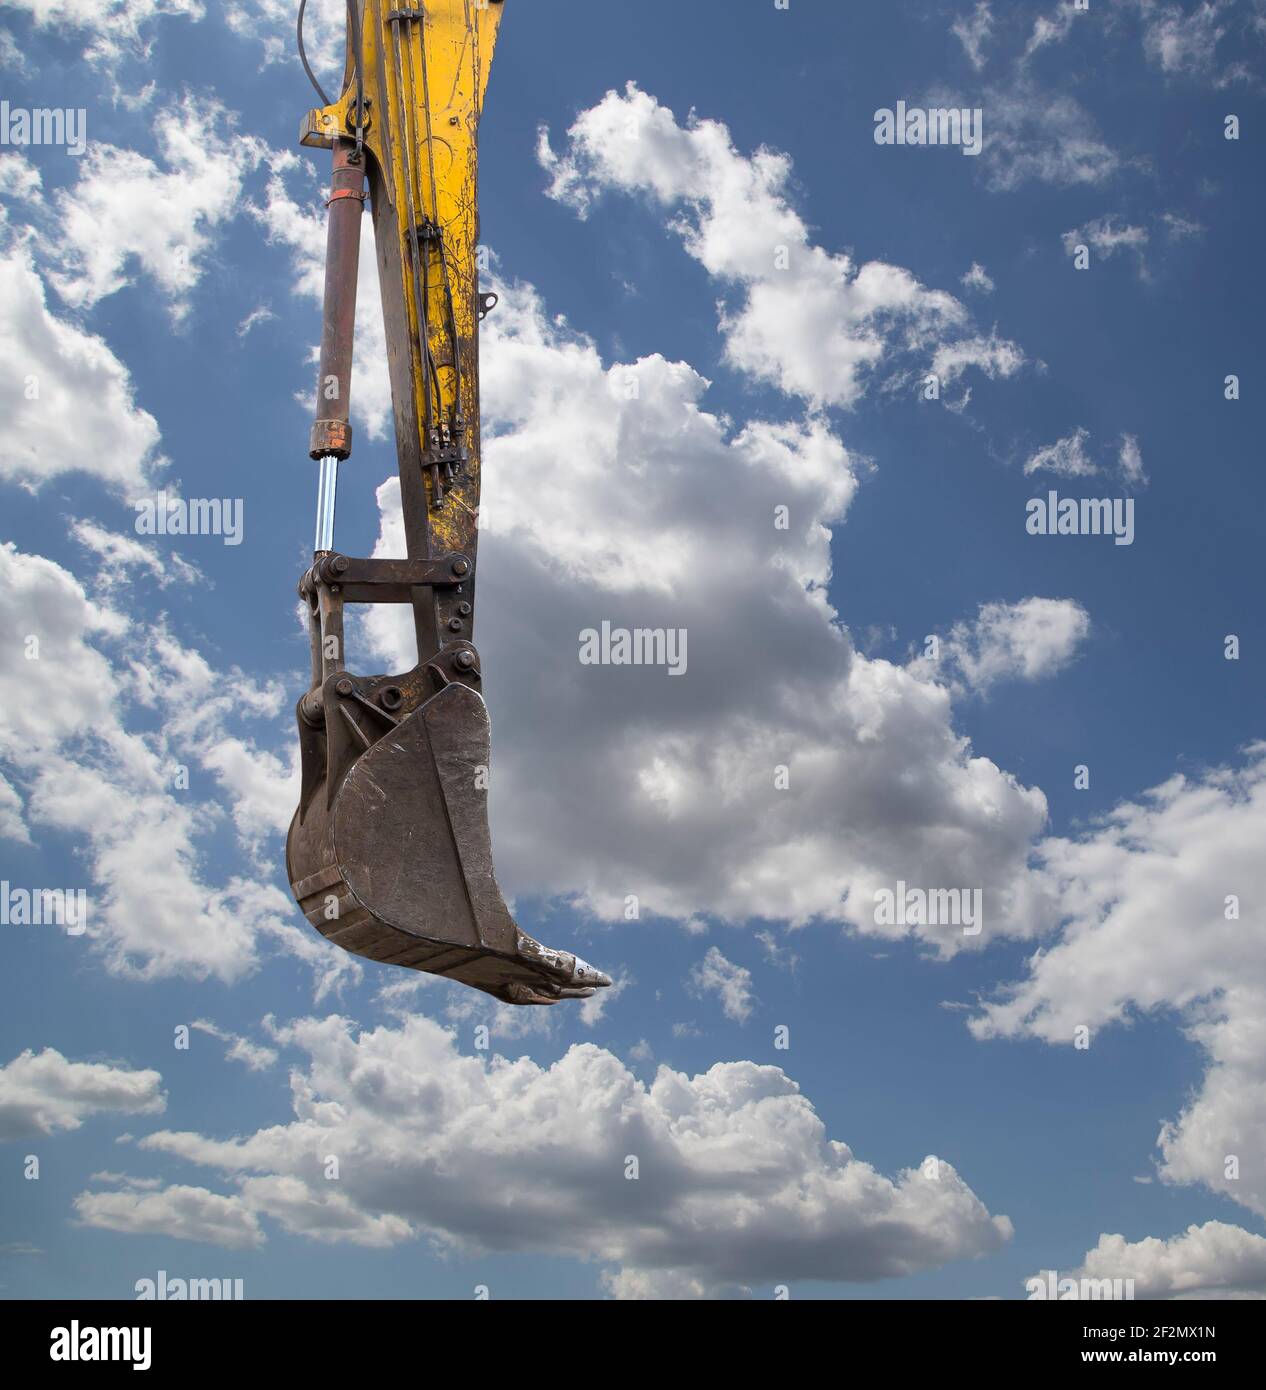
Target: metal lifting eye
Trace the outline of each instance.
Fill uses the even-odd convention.
[[[500,298],[495,292],[481,293],[478,297],[479,302],[478,315],[479,321],[482,322],[497,304]]]

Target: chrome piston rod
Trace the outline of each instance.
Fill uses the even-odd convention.
[[[334,529],[339,459],[332,455],[326,455],[319,460],[319,475],[314,549],[317,554],[333,549]]]

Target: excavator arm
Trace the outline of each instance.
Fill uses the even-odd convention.
[[[478,324],[496,299],[478,292],[477,140],[480,114],[505,0],[434,0],[401,6],[388,0],[348,0],[347,59],[341,96],[307,113],[300,143],[332,152],[323,330],[310,456],[319,466],[314,564],[299,581],[311,624],[312,680],[297,709],[302,768],[300,801],[287,838],[287,867],[293,892],[310,923],[336,945],[370,959],[453,978],[514,1004],[546,1004],[591,994],[611,980],[571,954],[544,947],[516,926],[495,880],[487,815],[490,735],[474,633],[480,470]],[[335,550],[333,534],[339,466],[351,455],[350,390],[362,220],[366,202],[371,212],[385,326],[407,555],[398,559],[349,557]],[[406,673],[358,675],[344,666],[344,606],[349,603],[397,603],[411,608],[419,661]]]

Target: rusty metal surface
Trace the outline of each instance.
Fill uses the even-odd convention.
[[[372,960],[442,974],[514,1004],[551,1004],[565,998],[584,998],[611,981],[575,955],[541,946],[516,926],[496,882],[487,817],[487,774],[491,755],[488,712],[474,685],[480,678],[474,649],[460,644],[430,666],[394,676],[363,677],[331,672],[321,692],[325,719],[319,728],[299,715],[304,791],[288,836],[287,867],[294,894],[310,923],[335,945]],[[463,652],[475,659],[463,670]]]
[[[344,603],[409,603],[413,601],[418,588],[460,588],[464,594],[473,591],[473,566],[468,556],[457,554],[440,555],[430,559],[355,558],[331,552],[322,554],[300,581],[300,595],[306,597],[315,592],[318,583],[339,586]]]
[[[329,454],[344,460],[351,454],[350,393],[362,218],[365,193],[364,152],[348,139],[335,143],[328,221],[323,325],[316,398],[316,414],[310,442],[310,456],[315,459]]]
[[[343,785],[335,810],[333,830],[336,857],[357,900],[368,905],[383,922],[417,936],[514,954],[515,928],[494,879],[484,791],[478,790],[479,769],[487,766],[490,748],[488,718],[482,698],[469,688],[453,684],[445,687],[359,759]],[[436,819],[446,820],[448,833],[437,833]]]

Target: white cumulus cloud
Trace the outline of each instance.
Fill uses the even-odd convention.
[[[131,1070],[104,1063],[71,1061],[55,1049],[46,1047],[40,1054],[27,1049],[0,1069],[0,1141],[53,1134],[78,1129],[89,1116],[109,1113],[135,1115],[161,1113],[167,1102],[161,1088],[161,1075],[155,1070]]]
[[[293,1118],[233,1139],[164,1130],[140,1141],[141,1148],[216,1170],[233,1186],[198,1238],[245,1245],[269,1222],[320,1241],[386,1247],[422,1237],[462,1250],[528,1251],[598,1261],[617,1296],[706,1293],[799,1280],[874,1281],[996,1251],[1011,1237],[1008,1218],[990,1214],[949,1163],[913,1166],[888,1179],[828,1135],[812,1106],[780,1068],[747,1062],[720,1063],[693,1078],[661,1066],[650,1085],[640,1081],[615,1055],[590,1044],[574,1046],[552,1065],[461,1055],[451,1034],[423,1016],[359,1033],[346,1019],[304,1019],[274,1031],[276,1041],[305,1055],[292,1076]],[[171,1190],[139,1194],[85,1193],[75,1205],[81,1219],[113,1229],[162,1230]],[[340,1181],[325,1177],[326,1154],[340,1156]],[[177,1190],[197,1194],[199,1216],[214,1195],[208,1188]],[[630,1158],[638,1162],[638,1180],[626,1179]]]
[[[1133,1279],[1135,1299],[1165,1299],[1266,1298],[1266,1238],[1225,1222],[1209,1221],[1201,1225],[1190,1225],[1184,1234],[1167,1239],[1151,1237],[1132,1243],[1119,1234],[1103,1234],[1071,1278]]]
[[[0,581],[11,600],[0,617],[0,766],[25,797],[28,834],[51,829],[73,836],[85,846],[91,908],[85,935],[117,973],[149,979],[177,975],[235,980],[255,969],[264,937],[306,960],[326,984],[356,966],[301,924],[287,894],[268,880],[236,873],[217,884],[205,873],[200,842],[229,808],[247,848],[262,832],[276,830],[282,806],[298,796],[293,770],[237,729],[237,721],[280,715],[281,689],[254,683],[237,672],[216,673],[200,655],[176,641],[160,624],[141,630],[99,597],[91,600],[75,576],[51,561],[4,544],[0,549]],[[213,780],[220,796],[179,789],[176,772],[192,765]]]
[[[1080,426],[1073,433],[1035,451],[1026,462],[1023,470],[1026,476],[1041,471],[1048,471],[1064,477],[1090,476],[1099,470],[1087,452],[1086,445],[1089,439],[1089,432]]]
[[[127,284],[133,263],[150,275],[171,301],[173,316],[179,320],[189,312],[188,295],[202,274],[202,262],[221,223],[236,216],[245,178],[269,153],[261,140],[234,132],[231,114],[218,104],[187,96],[180,104],[159,112],[154,129],[162,165],[134,150],[93,143],[81,163],[75,185],[58,191],[53,200],[58,233],[50,279],[62,298],[73,307],[90,307]]]
[[[1071,662],[1090,631],[1090,615],[1075,600],[1032,597],[1013,603],[994,602],[981,605],[974,620],[955,624],[942,644],[939,663],[922,658],[915,664],[921,672],[933,676],[939,668],[944,677],[981,692],[1004,680],[1036,681],[1056,674]]]
[[[1160,1128],[1158,1168],[1163,1181],[1201,1184],[1264,1216],[1266,1210],[1266,960],[1260,948],[1266,887],[1266,743],[1247,749],[1242,765],[1173,777],[1133,801],[1125,802],[1077,837],[1051,837],[1037,846],[1038,873],[1060,901],[1063,924],[1056,936],[1029,960],[1024,976],[983,1004],[970,1025],[980,1038],[1034,1036],[1055,1044],[1071,1044],[1078,1028],[1087,1028],[1092,1048],[1098,1032],[1138,1016],[1173,1012],[1204,1055],[1205,1075],[1179,1115]]]
[[[158,453],[159,431],[155,418],[136,404],[130,373],[101,338],[50,312],[42,281],[24,244],[16,243],[0,254],[0,409],[7,423],[5,448],[0,451],[0,479],[34,487],[65,474],[79,472],[95,476],[117,491],[133,495],[149,484],[164,464]]]
[[[154,19],[164,16],[180,16],[199,21],[206,12],[201,0],[5,0],[6,7],[28,14],[38,29],[83,34],[87,41],[84,53],[90,62],[112,64],[127,53],[143,53],[147,29]]]
[[[726,1017],[738,1023],[745,1023],[750,1016],[755,1002],[752,990],[752,975],[749,970],[730,961],[716,946],[709,948],[704,958],[692,968],[689,979],[690,987],[698,994],[715,994]]]
[[[583,213],[606,190],[642,194],[668,214],[686,249],[719,283],[739,290],[739,302],[721,307],[721,328],[730,364],[814,405],[854,406],[874,372],[904,353],[926,357],[951,342],[963,360],[966,343],[978,338],[965,307],[948,292],[927,288],[907,269],[875,260],[857,266],[850,256],[817,246],[786,192],[792,164],[786,155],[762,148],[749,158],[736,149],[724,124],[692,117],[683,125],[659,101],[630,84],[622,94],[612,91],[572,123],[563,153],[553,151],[546,131],[541,133],[538,156],[551,175],[551,195]],[[987,351],[979,364],[1009,376],[1025,359],[1010,343],[1007,352]]]

